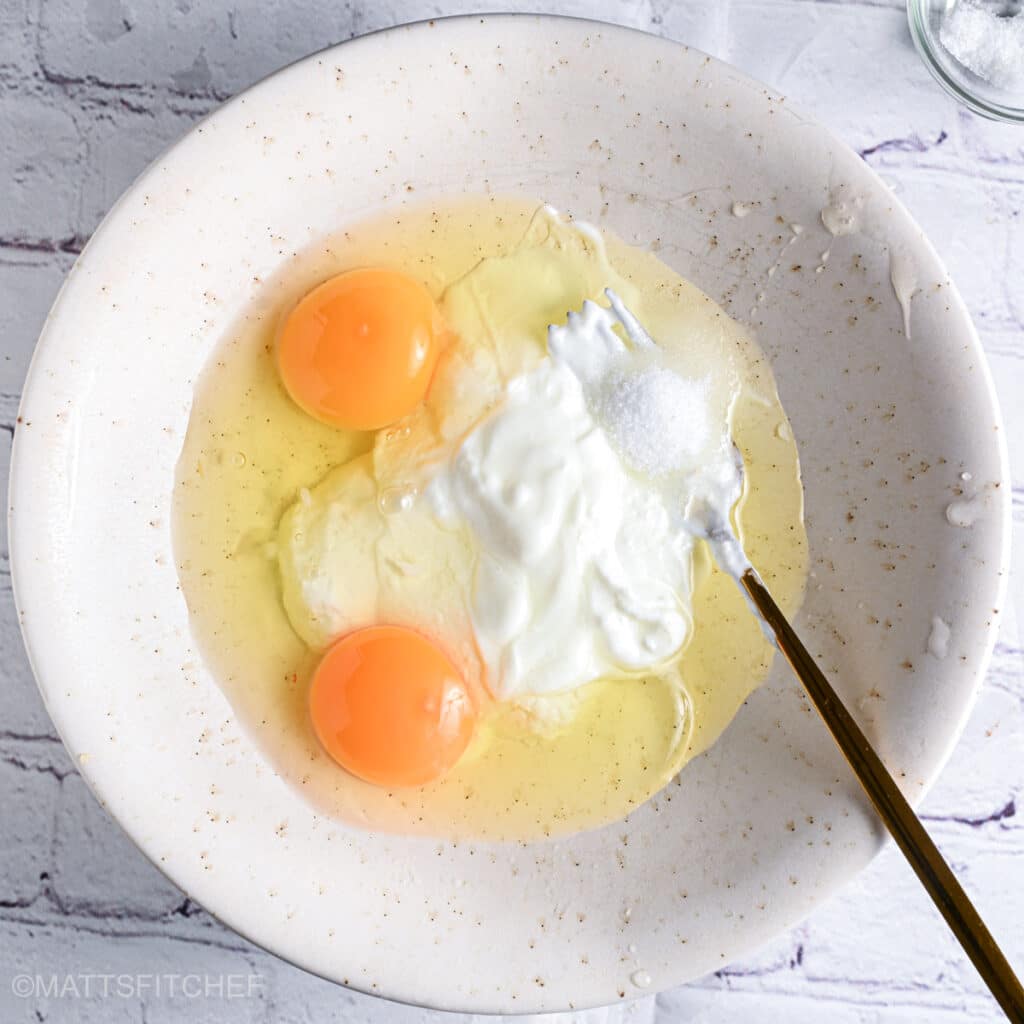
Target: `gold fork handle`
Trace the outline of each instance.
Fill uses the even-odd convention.
[[[956,878],[865,735],[824,676],[754,571],[747,569],[740,582],[776,638],[779,647],[791,665],[896,842],[1009,1020],[1017,1024],[1024,1024],[1024,988]]]

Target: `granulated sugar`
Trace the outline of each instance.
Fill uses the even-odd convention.
[[[958,62],[996,88],[1024,92],[1024,13],[1000,15],[1001,5],[993,3],[980,3],[976,0],[960,0],[943,21],[940,32],[941,43]]]
[[[607,382],[600,403],[600,418],[614,445],[626,461],[637,471],[654,476],[662,475],[685,467],[707,442],[709,434],[707,416],[708,382],[686,379],[664,367],[651,366],[622,376],[613,373]]]

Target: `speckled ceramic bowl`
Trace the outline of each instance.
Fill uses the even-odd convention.
[[[793,923],[869,861],[883,836],[831,741],[780,663],[712,752],[687,768],[670,793],[599,832],[530,846],[450,844],[359,833],[318,818],[257,756],[210,675],[192,661],[186,611],[175,577],[169,523],[170,491],[197,375],[225,329],[291,253],[353,217],[431,194],[503,190],[538,196],[647,245],[754,328],[770,356],[802,451],[813,570],[799,627],[914,800],[925,791],[957,738],[991,647],[1007,555],[1007,472],[989,375],[965,309],[930,246],[881,181],[845,147],[759,84],[697,52],[641,34],[586,22],[523,16],[457,19],[402,28],[355,41],[297,63],[227,104],[155,163],[112,211],[72,271],[41,337],[25,394],[13,465],[13,569],[25,636],[46,703],[70,751],[110,812],[178,885],[237,930],[298,965],[361,990],[449,1010],[530,1011],[604,1004],[683,982],[720,966]],[[929,641],[936,617],[949,625],[948,647]]]

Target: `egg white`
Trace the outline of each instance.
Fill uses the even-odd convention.
[[[789,612],[799,599],[806,563],[797,454],[766,363],[757,348],[714,303],[654,257],[604,232],[607,253],[595,238],[567,237],[528,201],[489,197],[458,203],[430,204],[368,219],[300,254],[259,290],[200,378],[175,485],[175,552],[196,648],[267,761],[319,814],[363,828],[442,836],[522,840],[587,828],[621,817],[663,786],[684,762],[711,744],[767,669],[772,654],[731,582],[712,571],[700,543],[693,550],[691,637],[680,658],[653,671],[603,679],[568,692],[493,700],[465,594],[472,593],[476,554],[462,531],[444,527],[423,495],[470,431],[499,407],[507,381],[534,371],[547,354],[546,328],[611,284],[661,343],[667,360],[683,379],[741,384],[730,426],[747,462],[747,486],[735,513],[749,552]],[[375,436],[335,430],[306,417],[283,393],[272,356],[275,326],[306,290],[351,267],[380,265],[412,272],[431,288],[460,342],[449,345],[425,405],[406,421]],[[323,753],[310,727],[305,690],[320,653],[336,634],[371,620],[408,622],[442,642],[474,687],[483,711],[476,740],[454,769],[439,783],[397,793],[366,784],[344,772]]]

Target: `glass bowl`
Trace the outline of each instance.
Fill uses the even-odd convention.
[[[956,59],[942,41],[943,26],[949,27],[959,5],[957,0],[908,0],[907,7],[910,31],[916,48],[932,74],[945,90],[972,110],[986,117],[1011,123],[1024,124],[1024,81],[1010,89],[988,81]],[[1004,11],[1013,10],[1016,4],[1008,2],[1001,6]],[[1024,10],[1014,16],[1024,21]],[[985,7],[998,9],[1000,4],[992,4]],[[979,5],[971,4],[977,11]]]

